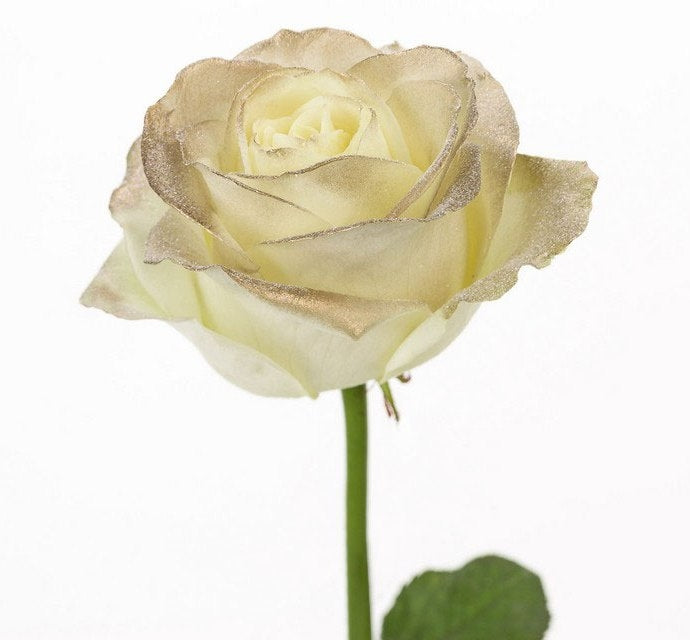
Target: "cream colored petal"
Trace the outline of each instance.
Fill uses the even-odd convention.
[[[204,121],[214,120],[223,122],[227,120],[234,97],[242,87],[256,77],[274,70],[276,65],[269,65],[256,61],[227,60],[219,58],[209,58],[190,64],[177,74],[174,82],[166,94],[160,101],[164,111],[174,111],[174,123],[176,127],[181,128]]]
[[[510,176],[519,140],[519,132],[513,109],[502,87],[482,66],[477,60],[463,54],[459,54],[468,66],[470,78],[474,81],[478,118],[467,139],[482,148],[482,189],[479,195],[470,206],[471,214],[469,218],[472,236],[475,240],[472,253],[468,258],[471,267],[468,273],[475,276],[485,256],[503,209],[503,199]],[[438,193],[444,193],[442,185]]]
[[[170,322],[172,326],[178,330],[194,344],[209,363],[217,372],[232,383],[253,393],[264,396],[295,397],[309,395],[316,396],[314,392],[306,389],[296,378],[259,351],[230,339],[214,331],[209,330],[195,320]]]
[[[192,65],[180,73],[166,96],[147,111],[142,139],[142,154],[144,171],[151,187],[164,201],[206,228],[214,237],[227,245],[228,252],[235,254],[235,268],[250,272],[257,268],[237,245],[225,228],[215,210],[202,179],[194,167],[185,163],[193,156],[198,155],[200,148],[207,156],[212,150],[208,135],[217,135],[218,129],[211,124],[201,131],[195,128],[210,120],[222,120],[228,116],[233,98],[240,88],[260,73],[269,73],[271,68],[256,61],[227,61],[212,58]],[[203,141],[198,142],[202,132]]]
[[[234,179],[254,189],[288,201],[309,210],[328,222],[322,229],[347,225],[367,220],[386,217],[417,181],[422,172],[414,165],[369,157],[341,156],[300,171],[290,172],[275,176],[261,176],[233,175]],[[300,235],[300,232],[291,232],[281,237]],[[427,211],[419,209],[417,217],[422,217]]]
[[[442,183],[447,170],[447,166],[460,146],[467,132],[459,128],[458,121],[462,119],[460,115],[462,104],[458,95],[450,86],[436,82],[417,81],[402,84],[395,89],[388,102],[406,134],[406,141],[416,165],[424,168],[424,172],[413,187],[393,209],[389,215],[393,217],[422,217],[426,214]]]
[[[453,204],[426,219],[384,219],[299,237],[263,244],[257,247],[255,257],[262,266],[260,273],[265,279],[349,295],[381,300],[421,300],[435,310],[461,288],[465,275],[465,255],[468,244],[465,213],[461,196],[471,199],[478,189],[478,150],[470,145],[465,149],[466,169],[463,173],[467,180],[464,190],[458,185]]]
[[[195,261],[203,262],[204,268],[211,262],[223,262],[214,252],[224,246],[214,246],[211,236],[204,229],[164,203],[150,188],[143,174],[137,140],[129,153],[127,175],[122,185],[114,193],[110,203],[113,214],[124,230],[125,238],[114,251],[82,296],[82,303],[127,319],[154,318],[167,320],[193,340],[212,364],[225,376],[242,387],[259,394],[289,396],[311,394],[293,377],[258,349],[251,317],[233,317],[233,305],[214,306],[215,296],[206,294],[208,287],[217,287],[206,273],[190,270],[180,265],[186,263],[191,267]],[[144,262],[146,251],[165,252],[165,261],[155,265]],[[166,234],[158,233],[173,221]],[[218,327],[227,330],[225,335],[218,334]],[[158,245],[162,239],[168,244]]]
[[[454,137],[449,136],[449,133],[457,123],[462,105],[460,96],[452,86],[432,80],[416,80],[404,82],[396,86],[387,102],[401,127],[411,156],[412,163],[423,170],[430,166],[445,146],[454,142]]]
[[[144,263],[145,247],[150,233],[166,215],[174,211],[152,191],[143,172],[138,140],[133,145],[128,156],[127,171],[122,185],[115,190],[111,198],[110,207],[113,215],[124,231],[126,249],[131,262],[131,267],[138,282],[163,312],[164,317],[195,317],[201,312],[193,274],[170,263],[166,263],[155,269]]]
[[[143,270],[153,273],[166,266],[165,278],[147,277],[147,285],[152,297],[160,298],[161,286],[178,293],[187,286],[187,275],[192,279],[199,310],[195,316],[170,314],[151,303],[145,291],[128,286],[131,279],[135,284],[139,276],[131,268],[126,278],[101,277],[85,294],[84,302],[127,317],[161,317],[170,321],[192,341],[219,372],[237,385],[255,393],[277,396],[316,395],[322,390],[348,387],[382,377],[385,364],[397,347],[413,329],[429,316],[429,310],[423,305],[400,302],[389,303],[356,299],[293,288],[280,287],[236,273],[226,273],[216,266],[193,273],[171,262],[157,265],[142,265]],[[183,280],[175,280],[175,274],[184,276]],[[125,251],[125,268],[130,264]],[[132,297],[137,291],[142,301]]]
[[[121,227],[131,225],[142,230],[142,233],[146,234],[146,229],[152,228],[168,208],[167,204],[151,189],[144,173],[141,158],[141,140],[137,138],[131,146],[127,154],[126,171],[123,181],[113,192],[110,199],[109,206],[112,215]]]
[[[426,361],[438,354],[461,332],[482,301],[498,298],[516,283],[519,268],[527,263],[542,268],[585,229],[597,180],[585,163],[553,160],[518,155],[508,191],[506,195],[504,213],[483,268],[483,275],[474,284],[453,297],[450,301],[417,327],[401,344],[389,361],[383,379],[389,379]]]
[[[170,113],[163,111],[160,102],[147,112],[142,143],[143,166],[149,183],[161,199],[206,228],[214,236],[223,242],[228,234],[221,224],[205,191],[202,180],[192,167],[185,165],[180,146],[175,137],[175,130]],[[238,263],[250,270],[253,266],[249,261],[238,255]]]
[[[151,230],[146,239],[143,260],[148,264],[159,264],[165,260],[169,260],[192,270],[203,268],[211,264],[232,268],[234,261],[234,255],[228,252],[225,244],[218,241],[202,227],[179,212],[171,207]]]
[[[381,54],[361,61],[351,67],[347,73],[359,78],[369,87],[378,93],[384,100],[388,100],[398,86],[404,83],[419,81],[437,81],[452,86],[464,102],[470,104],[472,84],[469,80],[467,64],[454,52],[439,47],[421,46],[392,53]]]
[[[126,243],[122,240],[111,254],[91,283],[81,296],[80,301],[85,306],[99,308],[118,317],[127,319],[160,318],[164,317],[163,311],[142,285],[133,269]]]
[[[330,69],[337,71],[344,71],[362,59],[378,54],[379,51],[362,38],[346,31],[326,28],[318,28],[300,32],[281,30],[272,37],[250,47],[239,54],[236,59],[251,59],[291,67],[303,67],[315,70]]]
[[[408,162],[410,158],[403,133],[394,115],[388,105],[358,79],[329,70],[315,72],[289,68],[267,73],[244,87],[235,98],[229,118],[225,146],[224,166],[229,171],[262,175],[270,175],[302,169],[322,161],[333,153],[325,154],[316,146],[305,143],[300,148],[263,148],[254,139],[254,127],[257,122],[289,117],[306,104],[315,99],[324,98],[334,101],[341,100],[358,105],[358,113],[366,115],[372,110],[375,115],[375,123],[380,130],[379,142],[374,149],[370,139],[368,144],[375,157],[383,157]],[[344,153],[366,153],[366,148],[355,151],[348,147]],[[362,136],[350,130],[358,143]],[[363,124],[365,128],[371,118],[367,118]]]
[[[479,303],[460,302],[449,317],[442,307],[414,329],[398,347],[387,363],[384,374],[380,380],[382,382],[400,375],[422,364],[442,352],[463,330],[479,307]]]
[[[328,158],[330,154],[324,153],[315,145],[306,144],[300,148],[281,148],[266,150],[250,141],[249,146],[250,161],[248,171],[253,174],[264,176],[270,176],[279,175],[285,172],[294,172],[319,163]]]
[[[175,137],[174,117],[171,112],[163,111],[162,103],[158,103],[147,111],[142,140],[142,155],[144,171],[151,187],[162,200],[205,228],[216,239],[226,244],[228,251],[233,253],[235,266],[239,269],[250,272],[255,271],[257,267],[239,247],[223,225],[215,210],[202,178],[193,166],[187,166],[184,162],[180,146]]]
[[[320,215],[280,197],[264,192],[260,189],[237,178],[231,174],[226,176],[213,171],[201,164],[195,167],[202,176],[207,189],[209,199],[229,233],[236,239],[250,256],[253,245],[263,241],[278,239],[299,233],[309,233],[330,227],[328,220]]]
[[[232,340],[204,326],[196,319],[170,321],[172,325],[193,342],[213,367],[223,376],[239,386],[261,395],[294,397],[312,394],[293,377],[264,354],[246,345]],[[156,303],[153,296],[144,288],[136,273],[124,240],[116,248],[82,296],[81,301],[85,306],[99,308],[116,316],[128,319],[141,319],[146,318],[169,319],[170,315]],[[173,291],[179,290],[180,282],[173,278],[157,282]],[[183,268],[174,266],[186,281],[189,275]],[[142,267],[149,271],[157,270],[163,265]],[[168,265],[168,276],[172,268]],[[161,293],[156,290],[154,296]]]
[[[411,331],[428,317],[430,312],[424,305],[396,302],[367,301],[297,288],[283,287],[235,273],[227,273],[215,266],[199,273],[200,293],[209,311],[204,323],[218,333],[258,351],[298,380],[312,397],[322,390],[348,387],[381,377],[386,363],[397,347]]]
[[[208,120],[190,125],[183,129],[178,130],[176,136],[180,145],[183,161],[185,165],[203,164],[214,170],[220,170],[222,166],[222,151],[221,146],[225,135],[226,123],[218,120]]]
[[[237,326],[235,309],[237,305],[227,289],[237,292],[239,287],[261,301],[302,317],[309,323],[317,322],[356,339],[389,317],[426,308],[422,302],[397,300],[369,300],[320,290],[282,284],[251,277],[234,270],[217,268],[222,260],[203,229],[174,210],[169,210],[148,235],[145,249],[142,253],[140,278],[145,283],[157,273],[164,273],[174,285],[168,288],[184,298],[186,284],[178,282],[182,274],[191,279],[198,306],[192,316],[203,318],[204,325],[236,339],[247,339],[246,335],[238,337],[235,333]],[[157,289],[165,289],[165,283],[157,281],[152,289],[157,296]],[[250,318],[246,325],[253,333],[253,325]],[[213,281],[219,286],[210,286]],[[180,272],[179,266],[186,268]]]
[[[505,198],[503,212],[486,256],[475,281],[451,300],[445,307],[449,313],[459,301],[476,302],[498,298],[515,284],[520,268],[527,263],[539,268],[548,265],[552,257],[563,251],[586,227],[598,178],[585,163],[518,155],[513,170]]]
[[[446,49],[424,46],[389,54],[376,56],[365,60],[352,67],[348,72],[360,79],[386,100],[401,124],[416,164],[424,163],[426,170],[415,186],[390,214],[395,217],[408,216],[408,210],[417,200],[423,199],[423,209],[428,209],[434,199],[440,199],[443,195],[439,190],[443,183],[448,164],[467,137],[476,120],[476,110],[473,83],[468,74],[467,65],[454,53]],[[425,129],[424,134],[416,134],[421,125]],[[439,101],[448,107],[439,108]],[[421,208],[417,203],[417,211]]]

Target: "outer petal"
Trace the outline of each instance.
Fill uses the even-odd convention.
[[[81,296],[80,302],[87,307],[97,307],[120,318],[129,319],[158,318],[164,317],[164,312],[141,283],[133,269],[125,241],[121,241],[116,247],[93,280]]]
[[[367,220],[386,217],[417,181],[422,172],[414,165],[388,160],[359,156],[340,156],[300,171],[290,172],[275,176],[261,176],[233,175],[234,179],[260,192],[280,198],[312,211],[327,221],[320,229],[342,226]],[[418,217],[425,215],[427,211],[414,209],[407,212],[408,216],[414,213]],[[282,237],[298,235],[302,232],[296,229]]]
[[[203,315],[205,324],[227,335],[235,335],[237,320],[242,314],[233,312],[237,305],[236,299],[250,294],[259,300],[303,317],[305,322],[321,324],[356,339],[389,318],[410,312],[429,311],[424,303],[394,299],[374,300],[311,288],[287,285],[251,277],[231,269],[218,269],[219,260],[205,230],[174,210],[170,210],[156,225],[149,234],[143,260],[148,266],[154,264],[169,269],[179,265],[185,267],[191,278],[195,271],[200,279],[195,280],[195,293],[200,302],[198,315]],[[247,326],[252,333],[255,327],[250,321]],[[228,289],[238,292],[233,297],[228,294]],[[218,286],[210,287],[210,281],[215,282]]]
[[[326,28],[318,28],[299,32],[288,30],[281,30],[272,37],[250,47],[239,54],[235,59],[252,59],[288,67],[303,67],[315,70],[330,69],[337,71],[345,71],[351,66],[361,60],[379,53],[379,50],[362,38],[346,31]]]
[[[468,66],[469,74],[475,85],[476,104],[478,117],[468,137],[470,141],[478,145],[482,151],[482,188],[480,194],[470,205],[469,223],[471,236],[475,238],[468,257],[470,279],[477,276],[479,265],[483,260],[503,210],[503,202],[519,140],[519,132],[513,109],[502,87],[483,67],[477,60],[463,54],[459,54]],[[448,174],[447,181],[452,181],[452,174]],[[444,193],[443,184],[438,193]]]
[[[516,283],[519,269],[527,263],[540,268],[549,264],[551,258],[565,249],[585,228],[597,179],[585,163],[554,160],[518,155],[506,196],[503,215],[482,269],[482,276],[470,286],[451,298],[448,303],[416,328],[400,346],[390,360],[386,369],[385,378],[393,377],[428,360],[439,353],[459,334],[481,302],[498,298]]]
[[[403,125],[403,130],[406,134],[408,147],[416,150],[415,162],[425,161],[426,169],[413,189],[402,199],[391,213],[392,217],[407,216],[407,209],[418,199],[424,199],[427,208],[435,195],[439,197],[459,176],[453,175],[450,180],[445,178],[449,164],[460,146],[464,143],[476,120],[476,113],[473,81],[469,78],[467,65],[458,55],[446,49],[424,46],[389,54],[382,54],[365,60],[352,67],[349,72],[359,78],[386,100]],[[449,89],[453,92],[455,104],[450,121],[446,115],[447,110],[434,107]],[[428,141],[434,140],[435,157],[429,157]],[[439,144],[439,132],[444,142]]]
[[[190,274],[184,271],[179,272],[170,265],[155,271],[148,268],[144,263],[144,246],[151,230],[171,208],[150,189],[142,168],[139,139],[131,147],[127,160],[127,170],[123,184],[113,192],[110,203],[112,215],[124,231],[127,254],[134,277],[154,301],[163,314],[159,317],[171,316],[194,317],[199,311],[198,302]],[[118,263],[123,270],[124,263]],[[107,271],[101,274],[106,277]]]
[[[250,256],[252,246],[260,241],[278,239],[297,233],[308,233],[320,230],[331,226],[328,220],[317,213],[280,197],[274,196],[238,179],[231,174],[227,176],[214,171],[203,165],[196,165],[196,169],[202,176],[207,189],[208,197],[224,226]]]
[[[231,237],[215,209],[201,177],[195,168],[187,164],[180,138],[184,143],[185,135],[195,139],[186,129],[198,123],[226,118],[231,107],[233,97],[241,87],[258,74],[266,71],[268,67],[256,61],[227,61],[216,58],[195,63],[180,73],[166,96],[148,110],[145,119],[141,148],[144,170],[150,186],[163,200],[203,226],[216,238],[227,245],[228,252],[234,253],[235,267],[248,272],[255,271],[256,267]],[[208,156],[208,139],[202,146]],[[206,131],[214,131],[213,127],[207,127]]]
[[[174,320],[170,323],[193,342],[216,370],[235,384],[260,395],[301,396],[309,393],[298,380],[262,353],[244,344],[232,340],[204,326],[196,319]],[[87,306],[100,308],[117,316],[129,319],[153,318],[171,320],[170,316],[154,299],[161,290],[156,290],[151,293],[144,288],[136,273],[125,242],[121,242],[81,297],[81,303]],[[167,273],[167,286],[176,291],[188,284],[189,275],[181,266],[165,265]],[[162,266],[141,265],[139,270],[143,269],[152,272]],[[176,271],[180,278],[171,277]]]
[[[207,266],[214,261],[213,245],[208,242],[208,231],[165,204],[146,184],[136,142],[129,156],[128,177],[112,198],[113,213],[124,229],[125,241],[115,251],[82,297],[84,303],[129,318],[155,317],[167,320],[196,343],[214,367],[236,384],[256,393],[281,396],[316,395],[320,390],[353,385],[382,375],[384,364],[404,337],[430,314],[422,304],[365,300],[294,287],[286,287],[258,280],[237,272]],[[153,265],[143,262],[148,237],[149,247],[200,270],[190,270],[170,260]],[[162,238],[156,235],[170,219],[176,219],[178,226],[168,245],[157,244]],[[199,268],[194,261],[205,263]]]
[[[375,220],[356,225],[260,245],[255,250],[255,258],[262,265],[261,275],[268,280],[380,300],[422,300],[434,310],[461,288],[465,278],[465,257],[468,245],[466,212],[463,208],[476,194],[479,188],[478,150],[469,144],[463,151],[464,165],[459,172],[466,182],[456,185],[434,215],[424,219],[395,219]]]
[[[526,264],[541,268],[548,265],[552,257],[562,252],[586,228],[598,177],[588,168],[587,163],[534,157],[518,154],[505,198],[502,216],[480,269],[478,278],[446,306],[450,310],[457,300],[473,302],[498,298],[515,284],[519,268]]]

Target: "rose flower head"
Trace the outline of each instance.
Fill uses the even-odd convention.
[[[125,235],[83,295],[82,302],[125,318],[156,318],[168,321],[191,340],[219,373],[243,388],[268,396],[316,395],[321,391],[355,386],[369,380],[385,381],[437,355],[460,333],[482,301],[496,299],[512,287],[522,264],[543,267],[585,229],[597,178],[584,163],[517,155],[518,129],[514,113],[500,84],[474,58],[434,46],[377,48],[351,33],[329,29],[282,31],[229,60],[216,58],[199,61],[182,70],[165,96],[147,111],[142,134],[130,150],[124,182],[113,194],[110,208]]]

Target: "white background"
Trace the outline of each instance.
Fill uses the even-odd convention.
[[[379,46],[395,39],[407,46],[426,43],[464,50],[479,58],[505,86],[519,117],[523,153],[587,160],[600,177],[590,226],[582,237],[542,272],[526,268],[512,292],[482,308],[463,335],[442,355],[414,372],[412,385],[395,387],[403,421],[397,426],[385,418],[377,389],[371,392],[371,555],[376,628],[403,582],[426,567],[453,568],[485,552],[499,552],[522,562],[543,576],[554,615],[550,640],[687,640],[690,636],[688,333],[690,202],[688,40],[680,3],[528,2],[305,2],[126,2],[18,4],[6,7],[0,28],[2,239],[0,254],[2,284],[0,442],[0,637],[4,640],[345,639],[343,480],[344,441],[338,393],[324,393],[318,401],[261,399],[233,387],[216,375],[183,338],[162,323],[122,321],[77,305],[78,296],[121,235],[107,211],[108,196],[123,176],[125,152],[141,128],[145,108],[161,96],[181,66],[206,56],[230,56],[283,27],[337,26],[354,30]]]

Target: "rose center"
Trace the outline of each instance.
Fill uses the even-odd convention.
[[[270,150],[289,148],[301,148],[308,144],[315,145],[322,154],[329,156],[341,154],[348,148],[353,136],[359,128],[361,107],[357,102],[338,96],[317,96],[308,101],[288,115],[275,118],[258,118],[253,122],[252,131],[254,141],[263,149]]]

